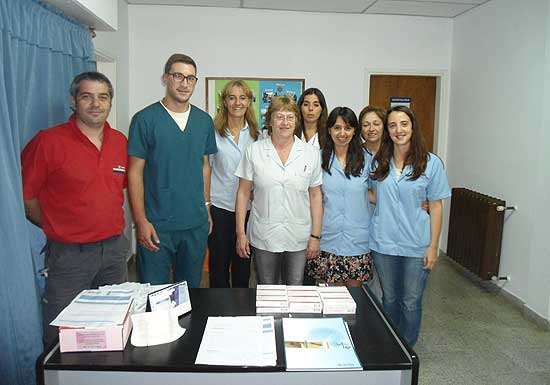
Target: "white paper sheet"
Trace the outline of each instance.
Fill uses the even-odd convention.
[[[154,286],[147,283],[125,282],[125,283],[114,285],[107,285],[99,287],[99,290],[110,293],[126,293],[132,295],[133,299],[134,299],[132,308],[131,313],[135,313],[144,312],[146,308],[147,295],[151,292],[159,289],[169,285],[156,285]]]
[[[184,334],[186,329],[182,328],[179,324],[177,314],[171,309],[135,314],[131,315],[133,326],[133,330],[131,338],[132,345],[137,347],[157,345],[172,342],[179,338]]]
[[[109,294],[99,290],[84,290],[49,324],[53,326],[78,327],[107,327],[123,323],[132,301],[132,296],[128,294],[112,293]]]
[[[274,320],[273,316],[242,316],[240,317],[209,317],[205,329],[195,363],[207,365],[248,366],[275,366],[277,357],[276,350]]]

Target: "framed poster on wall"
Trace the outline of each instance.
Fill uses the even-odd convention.
[[[297,102],[304,90],[305,84],[305,79],[271,78],[223,77],[206,77],[206,111],[214,118],[220,107],[220,95],[223,88],[229,81],[236,79],[241,79],[251,88],[253,95],[252,105],[258,119],[259,127],[264,127],[264,117],[273,96],[279,96],[286,95],[290,96]]]

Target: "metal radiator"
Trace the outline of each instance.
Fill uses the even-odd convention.
[[[448,256],[483,280],[488,280],[498,275],[506,204],[505,201],[495,198],[464,188],[453,188],[452,192],[447,251]]]

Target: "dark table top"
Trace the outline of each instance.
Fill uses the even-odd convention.
[[[175,372],[234,372],[249,371],[268,372],[285,370],[281,316],[275,315],[277,354],[277,365],[273,367],[239,367],[194,365],[195,360],[201,341],[208,316],[238,316],[255,315],[255,289],[189,289],[193,311],[179,318],[180,325],[187,330],[181,338],[171,343],[147,347],[133,347],[129,340],[124,351],[110,352],[60,353],[57,348],[42,365],[42,369],[69,370]],[[408,370],[418,366],[416,355],[413,351],[402,345],[377,310],[379,306],[365,290],[353,287],[350,291],[357,304],[356,315],[341,315],[348,323],[358,356],[365,370]],[[293,315],[293,317],[320,317],[321,315]]]

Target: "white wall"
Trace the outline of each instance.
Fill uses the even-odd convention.
[[[97,35],[93,42],[95,48],[104,54],[114,59],[116,66],[116,86],[115,90],[116,110],[116,119],[115,128],[127,135],[128,131],[130,118],[129,105],[130,96],[129,77],[129,40],[128,17],[128,6],[125,0],[117,0],[118,28],[117,32],[97,32]],[[133,235],[131,215],[127,199],[126,198],[124,206],[125,212],[126,227],[125,234],[133,243]]]
[[[548,276],[550,265],[548,246],[548,221],[550,217],[550,182],[548,178],[549,162],[546,156],[550,147],[550,118],[547,113],[550,100],[549,90],[550,72],[550,42],[548,0],[521,2],[513,0],[500,0],[490,2],[454,19],[451,88],[447,166],[450,183],[454,186],[463,186],[506,200],[508,204],[519,205],[519,210],[508,216],[505,225],[500,270],[500,275],[510,275],[512,280],[505,285],[506,290],[526,303],[527,307],[545,318],[549,319],[550,280]]]
[[[349,106],[358,112],[364,105],[365,68],[418,69],[450,69],[452,23],[451,19],[392,16],[310,13],[172,6],[149,6],[129,5],[131,82],[130,111],[135,112],[160,98],[164,93],[160,79],[166,59],[174,52],[184,52],[197,60],[199,80],[192,102],[200,107],[205,105],[205,76],[291,77],[306,78],[306,87],[315,86],[321,88],[325,94],[329,108],[339,105]]]
[[[59,10],[65,15],[76,20],[81,24],[87,26],[92,26],[99,31],[116,31],[118,19],[117,15],[118,5],[116,1],[110,0],[41,0],[40,2],[47,4]]]
[[[550,226],[549,222],[550,216],[550,180],[548,176],[550,165],[548,158],[550,151],[550,115],[548,111],[550,107],[550,1],[541,1],[540,12],[545,18],[545,41],[544,54],[540,52],[543,62],[543,68],[540,81],[543,85],[543,92],[541,100],[536,106],[535,114],[538,112],[537,154],[536,164],[539,166],[532,200],[533,204],[531,210],[533,216],[532,253],[533,257],[530,261],[528,286],[529,300],[526,305],[540,314],[547,314],[546,318],[550,321],[550,249],[548,239]],[[546,13],[543,12],[546,7]]]
[[[128,133],[130,115],[129,110],[129,41],[128,18],[128,6],[125,0],[117,0],[118,10],[118,28],[117,32],[104,32],[98,31],[96,37],[93,41],[94,47],[98,50],[114,59],[116,63],[116,84],[115,95],[117,110],[117,117],[115,127],[126,134]]]
[[[116,1],[110,0],[75,0],[82,6],[115,30],[119,29],[118,28],[117,6]]]

